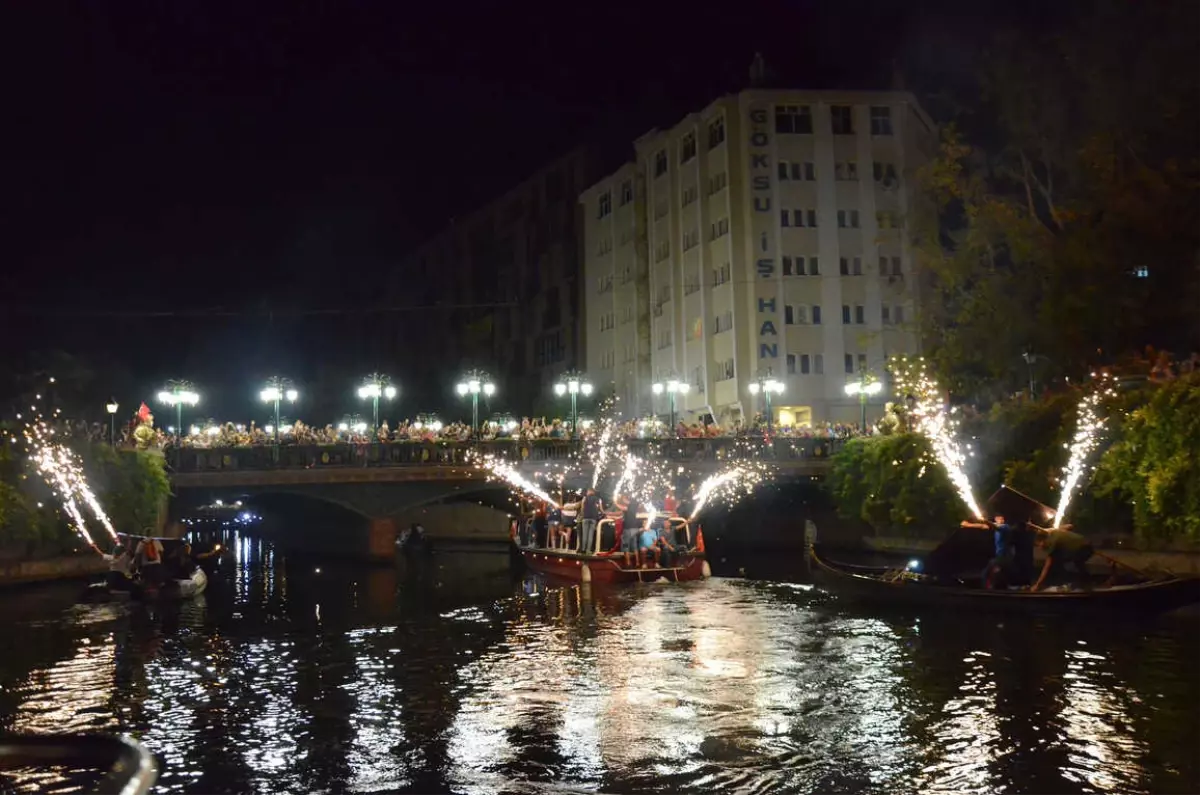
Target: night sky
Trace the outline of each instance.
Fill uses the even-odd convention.
[[[973,58],[996,24],[1029,23],[1019,4],[904,3],[816,2],[671,5],[651,14],[634,5],[548,6],[492,3],[425,4],[366,2],[215,3],[208,1],[63,3],[9,3],[0,14],[4,159],[1,191],[3,351],[10,369],[25,367],[31,350],[60,349],[79,355],[101,371],[126,402],[148,395],[163,378],[188,377],[202,385],[212,414],[245,416],[260,379],[279,372],[308,383],[389,368],[368,336],[380,333],[357,309],[412,304],[385,289],[405,252],[430,232],[507,189],[554,155],[590,138],[624,141],[742,87],[756,50],[785,83],[801,87],[889,88],[894,62],[921,98],[969,85]],[[333,309],[346,314],[296,314]],[[392,373],[401,383],[417,374]],[[232,314],[187,314],[218,309]]]

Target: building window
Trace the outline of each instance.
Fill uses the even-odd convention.
[[[891,258],[892,270],[891,275],[895,277],[899,277],[903,275],[901,265],[901,259],[898,255]]]
[[[847,211],[839,210],[837,212],[838,228],[860,228],[860,218],[858,210]]]
[[[832,133],[836,135],[854,135],[852,106],[836,105],[831,107],[831,121]]]
[[[847,161],[845,162],[839,162],[835,163],[835,180],[840,181],[858,181],[857,165],[856,161]]]
[[[839,274],[842,276],[849,276],[849,265],[847,257],[841,257],[839,260]]]
[[[821,325],[821,308],[818,304],[811,307],[811,323],[814,325]]]
[[[844,354],[844,370],[846,374],[854,374],[854,359],[852,354]]]
[[[795,313],[793,305],[785,305],[785,324],[790,325],[794,324],[795,320]]]
[[[777,165],[777,174],[779,180],[789,180],[789,164],[785,161],[780,161]]]
[[[725,142],[725,128],[723,116],[719,116],[708,125],[708,147],[710,150]]]
[[[597,279],[598,287],[597,292],[600,294],[611,292],[613,284],[613,279],[612,274],[608,274]]]
[[[814,357],[814,374],[822,375],[824,371],[823,362],[823,354],[816,354]]]
[[[654,215],[654,219],[657,220],[661,219],[668,214],[668,201],[664,198],[656,202]]]
[[[684,295],[690,295],[700,290],[700,283],[699,270],[695,269],[688,272],[685,277],[684,291]]]
[[[654,176],[657,178],[666,174],[668,170],[668,159],[666,149],[658,151],[655,156]]]
[[[599,196],[598,218],[604,218],[611,214],[611,193],[607,191]]]
[[[788,375],[796,375],[796,356],[792,354],[788,354],[786,358],[786,367]]]
[[[689,250],[699,244],[699,231],[693,228],[692,230],[685,232],[683,236],[683,250],[685,251]]]
[[[811,209],[806,211],[807,222],[807,226],[813,228],[817,228],[817,218],[816,211]]]
[[[864,307],[861,305],[856,305],[854,314],[855,318],[855,323],[861,325],[865,323],[865,318]]]
[[[715,287],[729,282],[731,277],[731,267],[730,263],[725,263],[719,268],[713,269],[713,281]]]
[[[681,206],[685,207],[695,202],[698,197],[698,187],[693,185],[689,187],[684,188],[682,192]]]
[[[893,320],[896,325],[903,325],[905,321],[904,310],[903,306],[898,305],[894,307]]]
[[[817,224],[816,210],[803,210],[797,209],[792,211],[784,210],[781,211],[781,225],[784,226],[806,227],[815,228]]]
[[[812,134],[812,121],[811,110],[809,106],[775,106],[775,132],[785,134]]]
[[[898,176],[894,164],[888,163],[875,162],[873,165],[873,176],[875,181],[882,184],[885,187],[894,187],[898,182]]]
[[[881,136],[891,136],[893,132],[891,114],[891,108],[886,106],[872,106],[870,110],[871,128],[871,134]]]
[[[805,179],[809,181],[813,181],[816,179],[815,174],[815,165],[811,162],[805,162],[804,165]]]
[[[781,226],[786,227],[790,226],[790,211],[785,209],[780,211]]]
[[[709,178],[708,185],[708,191],[709,195],[713,195],[724,189],[727,184],[727,176],[725,172],[721,172]]]
[[[729,222],[728,218],[723,218],[710,225],[710,240],[715,240],[729,233]]]
[[[903,225],[896,213],[890,212],[877,212],[877,225],[879,229],[900,229]]]
[[[683,137],[680,146],[680,163],[686,163],[696,157],[697,147],[695,133],[689,133]]]
[[[669,258],[670,252],[669,241],[663,240],[656,246],[655,255],[655,262],[661,262]]]
[[[855,276],[859,276],[863,275],[862,268],[862,262],[861,257],[854,257],[850,263],[850,275]]]
[[[797,258],[800,263],[799,268],[801,269],[796,273],[793,272],[793,258],[786,255],[782,257],[783,275],[785,276],[798,275],[803,275],[803,262],[802,258]]]
[[[886,305],[882,305],[881,312],[881,321],[883,325],[890,325],[892,321],[891,322],[891,317],[890,306]]]
[[[843,324],[851,324],[851,307],[848,305],[842,305],[842,320]]]
[[[867,356],[864,352],[857,355],[857,366],[859,372],[865,372],[867,364]]]
[[[620,195],[620,205],[623,206],[633,201],[633,189],[632,180],[626,180],[621,184]]]
[[[800,357],[800,374],[810,374],[811,370],[810,356],[807,354],[802,354]]]
[[[818,257],[809,257],[807,264],[808,267],[807,272],[809,276],[819,276],[820,274]]]

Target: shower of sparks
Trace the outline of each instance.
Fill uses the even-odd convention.
[[[731,507],[735,503],[762,485],[770,479],[771,473],[767,466],[758,461],[747,461],[710,476],[703,481],[694,493],[694,507],[688,521],[694,520],[709,503],[719,496],[723,499],[727,507]]]
[[[616,418],[609,416],[599,420],[600,430],[596,437],[595,442],[588,445],[587,456],[593,467],[591,487],[596,488],[602,475],[608,467],[609,462],[617,452],[618,446],[624,447],[619,436],[619,424]]]
[[[1115,394],[1115,390],[1110,386],[1107,376],[1101,375],[1096,384],[1096,388],[1081,400],[1077,410],[1076,429],[1072,440],[1066,447],[1071,451],[1061,479],[1062,489],[1053,522],[1053,528],[1059,528],[1075,491],[1083,477],[1091,470],[1087,460],[1099,444],[1107,419],[1099,415],[1100,404],[1104,398]]]
[[[957,422],[952,413],[944,407],[939,386],[929,373],[923,357],[914,360],[901,357],[888,361],[899,393],[912,397],[915,402],[909,410],[916,429],[929,440],[936,457],[945,469],[953,486],[974,518],[983,519],[983,513],[976,500],[966,470],[966,456],[957,439]]]
[[[509,463],[493,456],[485,456],[480,459],[478,466],[486,471],[493,477],[507,483],[515,489],[537,498],[554,507],[560,507],[557,501],[548,493],[532,481],[523,476]]]
[[[617,502],[622,495],[627,484],[632,485],[633,479],[636,473],[641,460],[638,456],[627,455],[622,473],[615,483],[613,490],[613,501]]]
[[[64,444],[56,440],[54,429],[43,420],[37,406],[31,406],[34,415],[25,422],[23,433],[27,452],[37,472],[58,498],[74,529],[89,546],[96,547],[87,527],[85,518],[79,503],[86,506],[114,542],[118,540],[118,536],[108,516],[88,483],[78,456]],[[54,415],[59,413],[56,408]]]

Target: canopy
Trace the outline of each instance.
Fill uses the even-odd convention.
[[[923,564],[923,573],[938,578],[954,578],[964,573],[979,573],[996,553],[993,531],[974,528],[959,528],[953,532],[925,557]]]

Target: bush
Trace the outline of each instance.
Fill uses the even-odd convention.
[[[898,533],[913,536],[940,537],[965,516],[965,509],[942,467],[935,460],[927,440],[921,435],[907,433],[850,440],[833,458],[831,472],[827,484],[840,516],[849,519],[859,519],[870,525],[876,534]]]
[[[1150,541],[1200,541],[1200,466],[1195,457],[1200,445],[1200,375],[1192,375],[1161,385],[1148,387],[1126,397],[1126,409],[1114,442],[1102,458],[1097,469],[1095,485],[1097,495],[1131,503],[1135,531],[1140,538]]]

